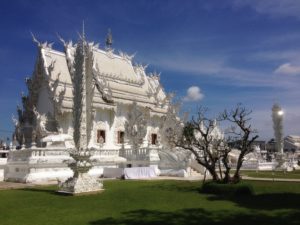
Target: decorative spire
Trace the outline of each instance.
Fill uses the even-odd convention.
[[[83,19],[82,26],[82,38],[84,41],[85,37],[85,26],[84,21]]]
[[[77,33],[79,37],[79,41],[80,43],[84,43],[85,41],[85,24],[83,19],[82,24],[82,30],[81,32],[82,33],[78,32]],[[66,42],[63,40],[60,40],[63,42],[64,46]]]
[[[106,39],[106,45],[107,49],[111,49],[113,41],[111,30],[109,27],[108,32]]]

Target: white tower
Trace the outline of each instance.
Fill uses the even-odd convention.
[[[274,133],[276,144],[276,151],[279,153],[283,153],[283,115],[284,113],[282,109],[279,105],[275,103],[272,108],[272,116]]]

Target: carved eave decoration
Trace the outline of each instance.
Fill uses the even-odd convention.
[[[63,89],[59,89],[59,79],[60,73],[55,80],[54,77],[53,72],[55,61],[52,61],[49,66],[47,66],[44,59],[47,54],[49,50],[52,50],[53,43],[44,42],[44,43],[39,42],[32,34],[33,40],[37,45],[38,49],[38,57],[34,73],[32,77],[32,80],[30,79],[27,81],[30,85],[29,91],[34,107],[36,107],[38,98],[38,94],[41,87],[45,84],[47,85],[49,96],[53,103],[54,107],[54,114],[61,114],[62,102],[64,95],[66,91],[66,83],[64,84]]]
[[[108,80],[119,83],[123,82],[123,83],[135,86],[142,86],[145,82],[145,77],[143,75],[139,75],[139,78],[135,80],[136,79],[124,78],[121,75],[123,74],[118,74],[106,73],[99,71],[98,70],[98,74],[102,77],[104,77]]]
[[[150,80],[157,80],[157,85],[153,87],[149,82],[149,84],[147,94],[148,97],[152,99],[157,107],[164,108],[168,106],[174,96],[174,94],[173,93],[169,93],[166,95],[163,93],[165,93],[163,88],[159,82],[159,75],[155,73],[151,73],[149,77],[147,78]],[[161,97],[160,94],[162,93],[166,96],[165,97]]]
[[[63,110],[62,109],[62,104],[65,97],[66,89],[66,82],[64,83],[62,88],[60,88],[60,83],[59,79],[61,74],[59,73],[58,73],[55,80],[54,77],[55,77],[53,73],[53,72],[55,64],[55,61],[52,61],[48,67],[46,68],[47,80],[47,84],[49,96],[52,101],[54,109],[54,115],[60,115],[65,111]]]
[[[52,61],[47,67],[45,60],[45,58],[50,50],[52,50],[53,43],[46,43],[48,42],[40,43],[33,35],[33,40],[37,45],[38,51],[38,55],[36,63],[34,72],[31,79],[27,77],[26,81],[28,88],[29,92],[30,108],[30,113],[34,119],[35,132],[38,136],[40,138],[48,134],[59,131],[58,130],[57,114],[58,115],[62,114],[62,103],[66,90],[66,84],[64,84],[63,88],[59,88],[59,79],[60,73],[55,80],[54,78],[53,69],[54,69],[55,61]],[[49,113],[46,115],[39,115],[37,111],[35,110],[37,106],[39,92],[42,86],[46,86],[49,96],[49,97],[53,104],[53,114]]]
[[[45,75],[44,77],[45,69],[45,64],[43,58],[43,48],[49,48],[53,45],[46,42],[44,43],[39,43],[33,35],[33,41],[38,44],[37,45],[38,49],[38,54],[37,59],[35,64],[35,68],[33,73],[32,78],[26,78],[25,80],[28,90],[28,96],[22,95],[22,97],[23,109],[19,108],[18,111],[20,124],[18,125],[22,126],[26,123],[31,125],[32,127],[35,123],[35,116],[33,112],[33,108],[36,107],[38,99],[38,94],[40,89],[45,81]]]
[[[106,54],[109,58],[113,59],[115,57],[114,54],[114,49],[110,48],[106,48]]]
[[[107,103],[114,103],[113,99],[112,98],[112,91],[107,80],[106,80],[104,76],[101,76],[101,74],[99,70],[97,63],[94,69],[93,67],[93,77],[95,84],[95,86],[99,92],[104,102],[105,101]]]
[[[132,54],[134,55],[129,55],[121,51],[119,51],[119,56],[129,64],[131,64],[134,57],[135,57],[136,53]]]

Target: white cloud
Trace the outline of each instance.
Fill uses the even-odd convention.
[[[296,0],[234,0],[233,3],[234,8],[249,7],[250,7],[258,13],[260,14],[264,14],[268,15],[272,17],[295,17],[299,19],[300,19],[300,1]]]
[[[171,56],[160,55],[159,57],[155,57],[160,60],[152,60],[153,64],[159,65],[165,67],[163,68],[174,70],[176,71],[187,72],[198,74],[218,74],[224,65],[224,59],[220,58],[207,58],[209,57],[204,58],[192,55],[190,56],[180,57],[176,56],[170,57]],[[175,55],[177,54],[176,52]]]
[[[213,57],[209,57],[209,56],[205,59],[199,56],[191,55],[184,57],[177,57],[176,51],[173,57],[162,55],[157,55],[151,59],[146,60],[154,65],[159,66],[167,70],[179,72],[192,74],[197,76],[206,77],[212,77],[216,78],[215,82],[219,84],[233,85],[239,87],[270,87],[283,88],[290,89],[291,85],[293,88],[296,82],[293,80],[287,79],[280,76],[275,78],[277,74],[272,74],[273,71],[264,72],[253,69],[243,68],[239,68],[231,66],[226,63],[229,59],[225,56]],[[271,58],[276,54],[272,52],[270,56],[261,54],[260,57],[263,58]],[[287,54],[289,58],[287,61],[293,56],[296,56],[293,53]],[[260,59],[258,56],[254,55],[252,57],[264,61],[267,59]],[[156,60],[152,59],[156,57]],[[281,79],[280,83],[278,79]]]
[[[281,65],[274,71],[275,74],[292,75],[300,75],[300,66],[294,65],[293,65],[290,63],[285,63]]]
[[[189,87],[187,91],[187,95],[183,98],[183,101],[188,101],[192,102],[199,101],[204,97],[203,93],[201,93],[201,89],[197,86],[193,86]]]
[[[268,51],[260,51],[250,54],[249,57],[252,60],[263,62],[268,61],[266,62],[279,61],[291,61],[295,62],[300,61],[300,50],[270,50]],[[269,42],[271,41],[270,39]]]

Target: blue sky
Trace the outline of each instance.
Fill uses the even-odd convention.
[[[285,112],[284,123],[284,134],[300,134],[300,0],[224,0],[154,1],[131,0],[125,1],[54,1],[16,1],[0,1],[0,25],[1,29],[0,44],[0,136],[4,137],[11,134],[4,132],[13,130],[11,115],[16,113],[16,105],[21,103],[19,94],[26,90],[24,79],[32,74],[37,51],[35,44],[31,41],[30,30],[41,41],[55,42],[54,49],[63,49],[56,36],[56,32],[66,39],[78,40],[77,32],[81,30],[82,19],[84,20],[88,39],[99,43],[103,47],[107,29],[112,28],[115,50],[121,50],[131,54],[136,53],[135,62],[149,64],[147,71],[161,72],[161,81],[166,91],[175,91],[178,97],[185,98],[184,109],[193,113],[200,104],[209,108],[212,115],[216,114],[226,108],[231,108],[240,102],[253,111],[253,126],[258,129],[261,139],[270,139],[273,135],[271,117],[271,108],[274,102],[280,103]],[[189,92],[191,96],[186,96],[189,88],[194,86],[200,88]]]

